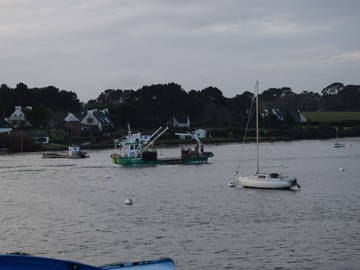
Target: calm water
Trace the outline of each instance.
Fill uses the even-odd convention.
[[[179,269],[340,269],[360,269],[360,138],[343,139],[347,147],[336,149],[332,147],[333,141],[314,141],[284,142],[262,145],[263,164],[281,164],[286,166],[286,174],[297,176],[302,187],[301,192],[228,188],[227,183],[234,178],[234,171],[239,160],[241,174],[253,173],[255,169],[254,144],[229,144],[208,146],[207,150],[213,151],[215,155],[210,164],[186,166],[179,165],[138,168],[124,168],[111,164],[110,155],[113,150],[92,151],[88,160],[44,160],[39,153],[0,156],[0,253],[21,251],[35,255],[74,260],[96,265],[122,261],[133,261],[169,257],[175,260]],[[165,155],[178,155],[178,148],[160,150]],[[131,197],[135,205],[127,207],[123,201]]]

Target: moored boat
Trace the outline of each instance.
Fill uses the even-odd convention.
[[[297,185],[297,180],[295,177],[285,176],[282,175],[277,173],[272,173],[268,174],[264,173],[258,173],[258,174],[247,176],[240,176],[239,179],[239,183],[240,183],[242,187],[260,188],[269,189],[288,189],[296,185]]]
[[[143,135],[140,133],[133,134],[129,126],[128,131],[128,135],[120,139],[114,139],[115,147],[115,152],[111,156],[113,163],[121,165],[151,165],[174,164],[191,164],[206,163],[209,158],[213,156],[213,152],[205,152],[203,145],[200,140],[195,134],[187,133],[187,135],[196,141],[196,146],[193,148],[188,146],[181,149],[181,156],[179,157],[158,158],[157,150],[152,148],[155,141],[168,130],[168,127],[164,128],[161,127],[151,135]]]
[[[238,179],[239,184],[243,187],[251,188],[274,189],[289,189],[294,186],[301,187],[298,183],[296,178],[291,176],[285,176],[279,173],[260,173],[259,158],[259,110],[258,91],[259,83],[257,80],[256,85],[256,97],[255,95],[256,101],[256,161],[257,159],[256,168],[256,172],[254,175],[244,176],[240,176]],[[275,167],[271,166],[269,167]],[[275,166],[276,167],[280,166]]]
[[[85,158],[89,157],[86,152],[82,151],[81,151],[79,146],[69,146],[68,149],[68,153],[53,153],[49,152],[47,153],[43,153],[42,158],[69,158],[76,159]]]

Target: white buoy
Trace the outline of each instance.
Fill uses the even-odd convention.
[[[131,199],[129,198],[125,200],[125,204],[128,205],[132,205],[133,203]]]
[[[228,184],[228,186],[232,188],[235,187],[236,187],[236,182],[234,181],[230,181]]]
[[[106,180],[107,179],[110,179],[112,177],[109,175],[105,175]]]
[[[344,168],[340,168],[337,170],[341,171],[344,171]]]

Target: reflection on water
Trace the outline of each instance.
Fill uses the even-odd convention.
[[[254,144],[209,145],[208,149],[216,155],[206,165],[175,165],[126,168],[111,164],[111,150],[89,152],[91,158],[80,160],[41,159],[41,153],[10,155],[0,155],[0,253],[20,251],[35,255],[75,260],[98,265],[120,261],[133,261],[163,257],[172,257],[180,269],[238,269],[283,268],[298,269],[311,268],[320,269],[357,268],[360,264],[360,169],[360,139],[344,139],[346,148],[334,149],[331,141],[311,141],[268,143],[262,145],[262,163],[266,165],[282,164],[288,167],[283,171],[298,178],[302,188],[299,192],[234,188],[228,188],[227,183],[234,178],[234,172],[240,160],[240,174],[253,173],[255,169]],[[161,150],[163,155],[175,156],[179,154],[177,147]],[[127,206],[124,202],[128,197],[133,200],[133,206]]]

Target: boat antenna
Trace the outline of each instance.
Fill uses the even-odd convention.
[[[256,143],[257,161],[256,174],[259,174],[259,108],[258,95],[259,81],[256,81]]]

